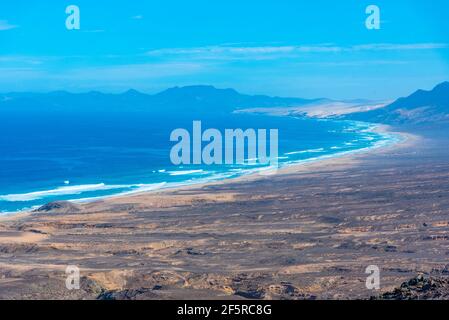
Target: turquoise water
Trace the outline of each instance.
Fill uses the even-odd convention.
[[[279,165],[282,166],[336,156],[394,142],[395,137],[372,132],[373,125],[356,122],[234,114],[224,117],[203,117],[181,118],[138,113],[97,114],[77,112],[68,113],[60,112],[27,114],[27,116],[12,112],[0,112],[2,123],[0,130],[0,212],[14,212],[35,207],[56,200],[86,200],[115,195],[168,188],[175,186],[236,177],[263,169],[263,165],[172,165],[170,159],[170,150],[174,143],[169,141],[171,131],[177,128],[184,128],[191,131],[193,120],[201,120],[203,129],[216,128],[222,132],[226,129],[279,129]]]

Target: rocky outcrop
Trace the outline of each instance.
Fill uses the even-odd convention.
[[[153,291],[157,291],[160,287],[156,287],[152,289],[147,288],[129,289],[118,291],[106,291],[101,293],[97,298],[99,300],[139,300],[156,299],[161,298]]]
[[[402,283],[400,287],[393,290],[393,291],[385,293],[376,299],[385,300],[444,300],[449,299],[449,277],[427,277],[423,275],[420,275],[406,282]]]
[[[42,206],[34,211],[35,212],[56,213],[75,213],[80,211],[80,208],[76,205],[68,201],[55,201]]]

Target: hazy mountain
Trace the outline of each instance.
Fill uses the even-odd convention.
[[[437,122],[449,122],[449,82],[443,82],[430,91],[419,90],[407,97],[401,98],[383,108],[367,112],[357,113],[351,114],[345,118],[356,120],[392,124],[399,124],[403,123],[411,124]]]
[[[92,111],[124,111],[128,112],[145,111],[160,113],[176,112],[183,113],[211,113],[230,112],[237,109],[257,106],[264,107],[298,106],[319,101],[321,99],[311,99],[271,97],[260,95],[249,95],[241,94],[232,89],[218,89],[212,86],[188,86],[171,88],[154,95],[149,95],[133,90],[120,94],[106,94],[95,91],[84,93],[71,93],[64,91],[58,91],[47,93],[18,93],[0,94],[0,110],[55,111],[75,111],[79,110]]]

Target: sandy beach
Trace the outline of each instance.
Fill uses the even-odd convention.
[[[449,168],[446,129],[408,128],[388,128],[406,138],[396,145],[285,168],[270,176],[253,175],[230,180],[161,191],[117,197],[89,203],[50,205],[37,212],[24,213],[0,218],[0,299],[294,299],[366,299],[390,291],[420,274],[444,278],[449,272],[448,258],[449,204]],[[367,290],[365,268],[370,265],[378,265],[381,271],[381,290]],[[67,290],[65,284],[67,265],[79,266],[81,273],[81,289]]]

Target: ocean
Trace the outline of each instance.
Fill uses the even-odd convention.
[[[1,121],[0,132],[0,212],[4,214],[34,208],[52,201],[61,200],[86,201],[115,195],[162,189],[183,185],[233,178],[263,170],[261,164],[231,165],[173,165],[170,160],[170,149],[175,143],[169,140],[171,131],[177,128],[192,129],[192,120],[201,120],[203,129],[214,128],[223,131],[227,129],[279,129],[279,163],[281,167],[302,162],[313,161],[392,143],[396,138],[391,135],[372,132],[374,125],[366,123],[334,120],[309,119],[249,114],[231,114],[224,116],[194,116],[156,115],[148,113],[130,112],[97,113],[93,112],[29,112],[25,115],[20,112],[0,112]]]

